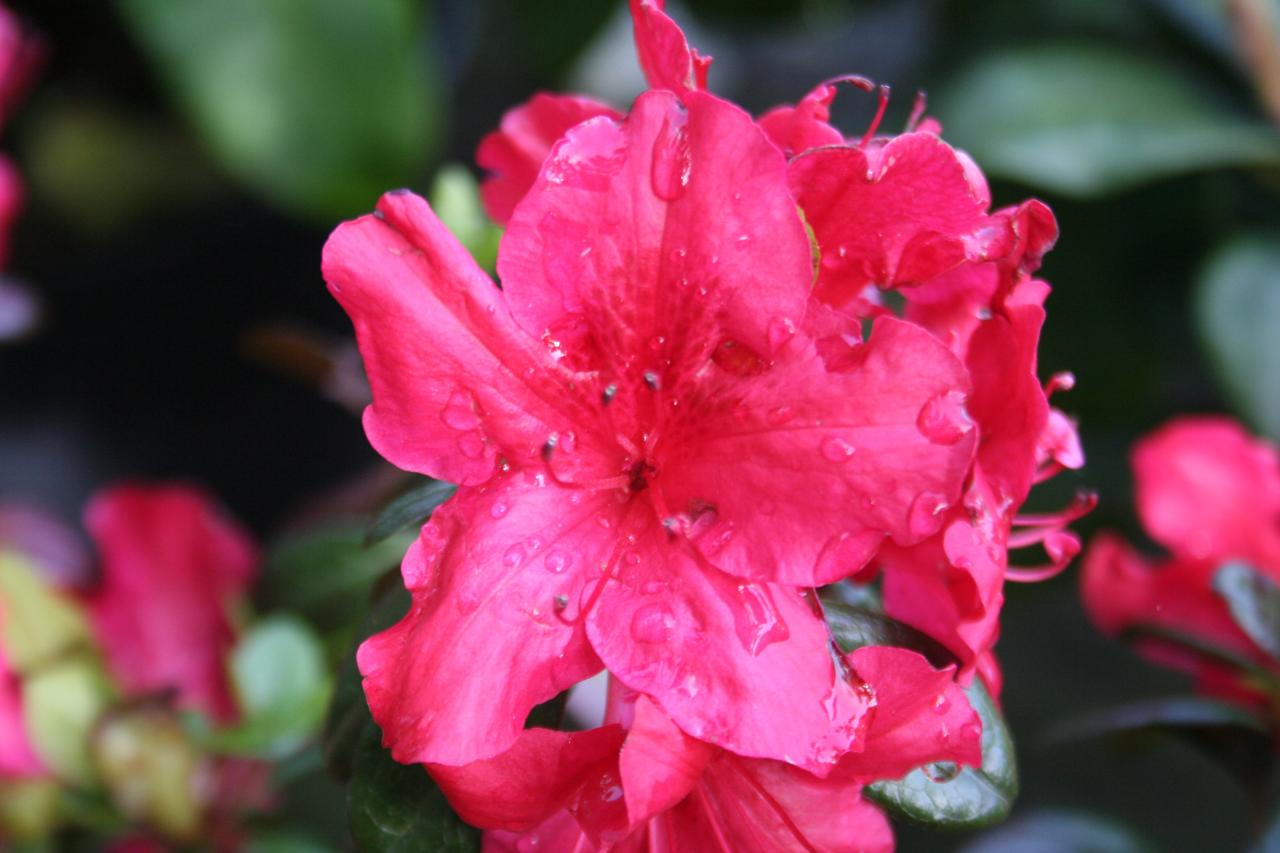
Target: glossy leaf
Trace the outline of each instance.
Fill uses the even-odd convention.
[[[359,850],[404,853],[429,850],[439,853],[457,853],[480,850],[480,833],[462,822],[452,811],[440,790],[422,767],[397,764],[382,746],[380,729],[370,721],[363,731],[354,756],[353,775],[349,790],[349,812],[352,836]]]
[[[1233,704],[1203,697],[1168,697],[1130,703],[1089,713],[1059,724],[1046,738],[1047,744],[1068,746],[1087,739],[1158,734],[1175,736],[1204,751],[1249,787],[1260,784],[1269,771],[1273,760],[1268,725],[1250,710]]]
[[[970,828],[985,826],[1001,821],[1009,814],[1018,791],[1018,782],[1014,744],[999,710],[979,679],[975,679],[965,693],[983,723],[981,768],[957,768],[953,765],[934,765],[914,770],[900,780],[877,782],[865,789],[868,797],[894,814],[937,827]]]
[[[389,627],[403,617],[410,605],[410,596],[402,586],[396,585],[385,593],[373,608],[358,631],[355,643],[344,659],[338,674],[333,698],[325,725],[323,740],[326,765],[337,778],[344,780],[350,777],[358,744],[366,726],[373,723],[363,692],[362,679],[356,664],[355,649],[365,638]]]
[[[1243,415],[1264,434],[1280,441],[1280,382],[1266,380],[1280,376],[1280,335],[1275,334],[1280,325],[1280,240],[1266,237],[1245,237],[1235,239],[1218,249],[1207,264],[1199,280],[1194,314],[1202,343],[1215,367],[1220,384]]]
[[[1132,829],[1106,817],[1079,812],[1054,810],[1032,813],[1011,822],[1007,825],[983,835],[961,848],[961,853],[1150,853],[1156,849],[1148,840],[1140,836]]]
[[[987,55],[975,65],[955,76],[932,102],[953,143],[968,150],[989,174],[1016,179],[1038,187],[1078,197],[1094,197],[1186,172],[1226,167],[1280,165],[1280,135],[1262,119],[1232,112],[1220,99],[1161,63],[1130,51],[1093,44],[1063,44],[1023,48]]]
[[[925,634],[880,612],[878,600],[874,594],[840,583],[838,587],[849,587],[848,591],[823,591],[823,607],[827,622],[834,637],[846,653],[864,646],[879,645],[904,647],[920,652],[935,666],[944,666],[955,663],[955,658],[945,647]]]
[[[1244,562],[1231,562],[1222,566],[1215,575],[1213,585],[1215,592],[1225,600],[1235,622],[1250,639],[1275,659],[1280,660],[1280,588],[1269,578]]]
[[[343,523],[311,528],[283,537],[268,552],[261,588],[264,601],[273,607],[292,610],[321,625],[348,625],[358,622],[364,615],[363,607],[375,582],[398,567],[405,552],[416,536],[417,531],[404,531],[367,546],[365,526],[358,523]]]
[[[367,531],[364,539],[366,546],[381,542],[398,533],[408,530],[416,536],[417,530],[438,506],[451,497],[456,491],[455,485],[441,481],[428,479],[410,489],[393,500],[384,508]]]
[[[442,104],[422,6],[409,0],[291,0],[220,0],[120,0],[122,16],[208,145],[230,172],[273,201],[291,210],[328,220],[364,211],[385,188],[406,184],[418,177],[436,141]]]

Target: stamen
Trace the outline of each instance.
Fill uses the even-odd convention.
[[[871,141],[883,118],[890,98],[890,87],[886,84],[879,85],[879,101],[876,112],[867,130],[859,143],[860,147],[864,147]]]
[[[608,406],[612,401],[616,395],[619,387],[614,383],[610,383],[602,392],[601,399],[603,405]]]
[[[905,128],[906,133],[914,132],[923,118],[927,107],[927,98],[926,93],[922,90],[918,90],[915,97]]]
[[[1048,526],[1060,528],[1076,520],[1092,511],[1097,506],[1098,500],[1097,492],[1087,491],[1077,494],[1072,503],[1067,507],[1055,513],[1016,515],[1013,522],[1016,526],[1026,527]]]
[[[1045,385],[1044,390],[1046,398],[1050,397],[1057,391],[1070,391],[1074,386],[1076,382],[1074,374],[1068,371],[1064,371],[1053,374]]]
[[[657,391],[660,387],[660,379],[657,373],[653,371],[645,371],[643,375],[643,379],[646,386],[650,391]]]

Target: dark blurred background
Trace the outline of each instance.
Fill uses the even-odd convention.
[[[381,189],[405,185],[425,193],[442,163],[470,163],[477,141],[509,109],[539,89],[582,91],[625,105],[641,88],[623,4],[593,0],[306,0],[12,1],[46,41],[46,67],[2,142],[26,177],[29,193],[8,271],[43,302],[43,322],[31,335],[0,344],[0,496],[37,502],[73,518],[91,490],[119,478],[190,478],[206,484],[259,533],[268,537],[309,497],[375,462],[355,416],[308,385],[255,357],[246,338],[264,325],[284,324],[339,339],[349,327],[318,276],[320,247],[335,222],[370,209]],[[1063,237],[1042,271],[1054,287],[1041,354],[1043,372],[1074,370],[1078,387],[1055,402],[1078,417],[1090,464],[1038,498],[1053,507],[1084,485],[1101,491],[1102,505],[1078,529],[1119,528],[1137,540],[1125,451],[1135,438],[1176,413],[1244,409],[1261,429],[1268,426],[1266,403],[1219,391],[1209,353],[1234,368],[1237,384],[1280,386],[1279,374],[1215,341],[1194,306],[1226,255],[1242,251],[1267,271],[1280,149],[1266,105],[1266,87],[1229,12],[1272,5],[1192,0],[988,0],[979,4],[933,0],[687,0],[670,8],[698,47],[715,56],[711,88],[757,111],[801,96],[822,78],[853,71],[894,86],[885,131],[901,128],[917,89],[925,89],[950,141],[969,150],[990,175],[997,205],[1039,195],[1057,212]],[[1010,589],[999,651],[1006,668],[1005,706],[1019,744],[1024,787],[1016,815],[1047,807],[1081,808],[1123,819],[1164,850],[1237,850],[1248,831],[1248,806],[1232,779],[1208,760],[1171,740],[1118,752],[1102,743],[1053,749],[1039,743],[1053,722],[1112,701],[1188,691],[1184,680],[1145,665],[1087,625],[1071,572],[1049,583]],[[837,122],[851,135],[860,134],[875,107],[871,97],[848,90],[838,100]],[[968,840],[902,829],[902,850],[947,850]]]

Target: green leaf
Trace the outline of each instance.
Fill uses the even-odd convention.
[[[1235,238],[1215,251],[1201,275],[1197,287],[1195,316],[1201,342],[1211,359],[1221,385],[1242,415],[1264,434],[1280,441],[1280,382],[1274,381],[1280,374],[1280,302],[1280,239],[1258,236]]]
[[[914,770],[900,780],[877,782],[865,789],[869,798],[895,814],[931,826],[951,828],[976,828],[999,822],[1009,815],[1018,792],[1018,779],[1013,741],[999,710],[978,678],[965,692],[982,722],[982,763],[980,768],[959,768],[951,764],[937,764]]]
[[[962,853],[1153,853],[1157,848],[1148,840],[1137,834],[1133,829],[1106,817],[1073,811],[1052,810],[1033,813],[1017,819],[1005,826],[983,835],[961,848]]]
[[[429,850],[438,853],[457,853],[480,850],[480,833],[462,822],[453,812],[442,794],[423,767],[397,764],[381,745],[381,731],[371,721],[363,730],[354,759],[352,780],[349,789],[349,813],[352,834],[358,850],[403,853]]]
[[[1264,121],[1229,110],[1219,98],[1156,61],[1125,50],[1094,44],[1060,44],[1022,48],[989,55],[958,75],[932,100],[952,142],[966,149],[987,172],[1072,196],[1094,197],[1185,172],[1225,167],[1254,166],[1274,167],[1280,163],[1280,135]]]
[[[370,546],[365,545],[365,526],[359,523],[325,525],[291,534],[274,544],[268,552],[261,590],[263,601],[273,609],[286,609],[302,614],[315,624],[324,626],[351,625],[363,618],[365,604],[376,581],[398,567],[407,549],[416,537],[416,531],[394,534]]]
[[[1197,635],[1155,624],[1136,624],[1125,629],[1121,636],[1130,641],[1151,640],[1172,644],[1197,653],[1213,661],[1236,668],[1260,689],[1280,693],[1280,678],[1273,672],[1238,651],[1208,641]]]
[[[1201,697],[1166,697],[1125,704],[1088,713],[1060,723],[1049,732],[1045,739],[1048,746],[1068,745],[1089,739],[1144,736],[1153,734],[1175,736],[1204,751],[1251,789],[1265,779],[1272,762],[1271,740],[1267,724],[1254,713],[1237,705]]]
[[[1280,660],[1280,588],[1269,578],[1246,563],[1236,561],[1227,563],[1219,568],[1213,579],[1213,587],[1216,593],[1225,600],[1235,622],[1251,640],[1275,659]]]
[[[232,174],[279,205],[327,221],[368,209],[381,191],[418,178],[437,140],[444,101],[438,89],[439,74],[427,38],[426,16],[422,4],[407,0],[117,0],[122,17],[210,149]]]
[[[935,666],[944,666],[956,663],[954,655],[931,637],[880,612],[878,600],[869,593],[856,593],[857,588],[850,587],[850,591],[824,592],[823,607],[829,628],[845,654],[863,646],[895,646],[912,649],[921,653]],[[870,597],[849,598],[855,593]]]
[[[456,485],[436,480],[429,480],[413,487],[390,502],[381,512],[366,532],[364,539],[366,546],[379,543],[398,533],[412,528],[415,535],[418,529],[440,504],[449,499],[456,491]]]
[[[243,848],[244,853],[332,853],[334,848],[315,840],[309,836],[295,830],[279,831],[262,832],[250,837]]]
[[[364,729],[373,722],[363,692],[362,679],[356,664],[355,650],[364,639],[391,626],[403,618],[410,605],[410,596],[402,586],[395,586],[384,594],[371,611],[357,633],[355,644],[345,657],[338,674],[337,683],[325,727],[323,739],[326,764],[332,774],[343,781],[351,776],[358,744]]]
[[[469,170],[458,164],[448,164],[440,169],[429,193],[431,206],[441,220],[471,254],[482,268],[493,271],[496,265],[498,245],[502,230],[489,219],[482,206],[477,182]]]
[[[318,731],[332,693],[322,643],[306,624],[291,616],[274,616],[255,625],[242,639],[232,653],[230,667],[233,684],[243,718],[235,727],[206,733],[201,739],[208,748],[228,753],[280,757],[295,751]]]
[[[19,673],[31,673],[72,650],[89,645],[90,633],[84,614],[76,604],[46,584],[27,560],[14,552],[0,551],[0,610],[5,616],[0,645],[4,650],[10,666]]]
[[[84,785],[91,783],[94,777],[89,748],[91,731],[114,697],[113,689],[99,663],[87,654],[61,658],[26,678],[23,684],[23,707],[24,721],[36,751],[59,778]]]

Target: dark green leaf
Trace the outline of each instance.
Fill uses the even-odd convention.
[[[1275,659],[1280,660],[1280,589],[1272,580],[1245,563],[1236,561],[1225,564],[1216,573],[1213,582],[1214,591],[1225,600],[1235,622],[1251,640]]]
[[[390,502],[381,512],[365,534],[365,545],[373,545],[407,529],[420,527],[436,508],[456,492],[456,486],[442,481],[429,480],[413,487]]]
[[[953,654],[935,640],[919,631],[879,612],[877,603],[868,597],[863,604],[849,604],[847,595],[824,592],[823,607],[830,630],[845,653],[864,646],[895,646],[907,648],[920,652],[936,666],[945,666],[956,662]]]
[[[1093,44],[1062,44],[1022,48],[988,56],[958,76],[932,100],[952,142],[969,151],[988,172],[1077,197],[1097,196],[1185,172],[1225,167],[1280,165],[1280,136],[1264,120],[1230,112],[1223,101],[1160,63],[1125,50]]]
[[[1237,705],[1200,697],[1168,697],[1131,703],[1086,714],[1060,724],[1050,731],[1046,738],[1047,745],[1067,745],[1089,739],[1165,735],[1177,737],[1204,751],[1251,789],[1265,778],[1272,765],[1269,728],[1257,715]]]
[[[276,543],[268,553],[261,591],[264,602],[270,607],[298,612],[314,623],[325,626],[354,624],[364,617],[365,604],[376,581],[399,566],[406,550],[416,537],[416,531],[395,534],[371,546],[366,546],[364,525],[357,523],[329,524],[290,535]]]
[[[399,765],[381,745],[381,734],[377,726],[370,721],[362,732],[354,757],[353,774],[349,789],[349,812],[352,836],[360,851],[389,851],[393,853],[416,853],[423,850],[444,853],[480,850],[480,833],[464,823],[453,813],[443,795],[422,766]]]
[[[415,0],[219,0],[118,0],[121,15],[211,149],[231,173],[278,204],[327,221],[368,209],[380,192],[418,178],[435,143],[443,111],[433,53],[427,48],[426,14]]]
[[[983,835],[963,847],[961,853],[1149,853],[1157,848],[1130,828],[1103,816],[1066,811],[1045,811],[1030,814],[1012,821],[1008,825]]]
[[[900,780],[878,782],[864,789],[870,798],[893,813],[932,826],[955,828],[973,828],[989,825],[1004,819],[1009,813],[1019,790],[1013,742],[999,710],[978,679],[965,691],[983,724],[981,768],[960,768],[957,773],[954,765],[937,765],[916,769]]]
[[[1261,432],[1280,441],[1280,382],[1274,381],[1280,374],[1280,302],[1280,239],[1257,236],[1236,239],[1217,249],[1199,278],[1195,315],[1202,344],[1210,356],[1220,383],[1239,411]]]
[[[326,765],[337,778],[344,780],[350,777],[359,740],[366,726],[373,722],[364,697],[361,677],[355,661],[355,648],[366,638],[393,625],[406,614],[411,598],[404,588],[397,585],[391,589],[379,600],[357,632],[356,643],[345,657],[339,670],[334,696],[324,730],[324,746]]]

